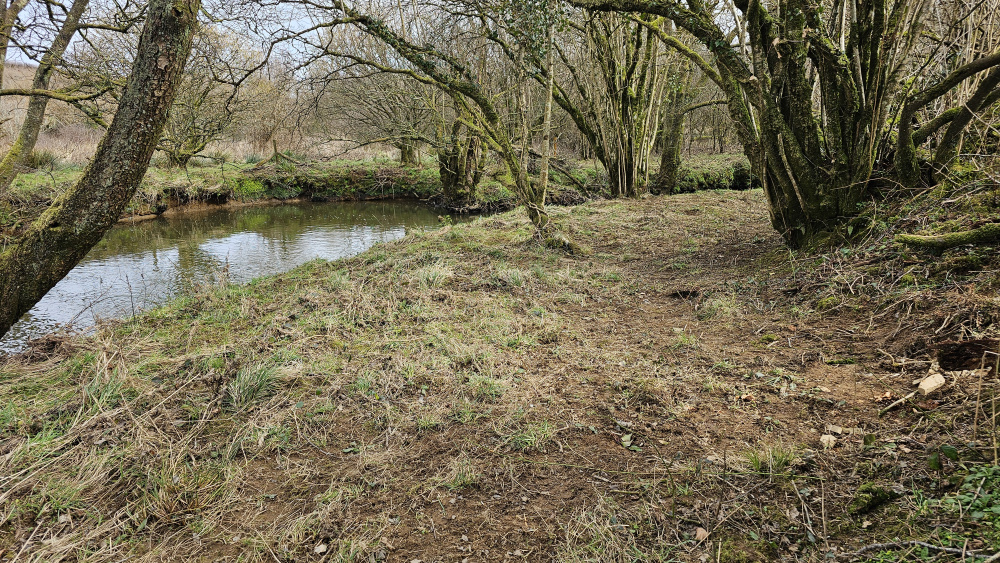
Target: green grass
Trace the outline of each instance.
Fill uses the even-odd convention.
[[[227,387],[223,404],[230,411],[238,413],[250,408],[276,392],[277,384],[274,368],[266,365],[252,365],[240,369]]]
[[[944,426],[950,443],[969,444],[975,409],[954,393],[956,425],[943,414],[900,411],[879,419],[874,382],[842,404],[837,389],[813,398],[804,391],[844,375],[814,358],[808,371],[797,346],[816,346],[790,335],[811,332],[830,343],[824,358],[857,358],[860,367],[881,376],[867,340],[838,345],[835,330],[868,323],[868,313],[832,324],[810,308],[826,296],[844,294],[830,285],[794,296],[765,287],[764,270],[784,279],[794,267],[811,270],[801,256],[769,256],[737,266],[714,261],[717,246],[744,244],[769,227],[762,194],[717,193],[603,202],[550,210],[556,226],[597,250],[586,257],[549,249],[536,240],[523,213],[500,214],[433,232],[417,232],[344,261],[314,263],[242,286],[208,285],[132,320],[116,321],[35,360],[14,359],[0,369],[1,496],[0,551],[18,553],[37,526],[36,540],[72,533],[71,541],[32,541],[23,560],[144,560],[175,552],[219,559],[238,552],[246,561],[303,560],[348,560],[367,560],[384,548],[387,559],[441,545],[486,549],[524,550],[524,558],[572,561],[773,560],[795,551],[802,560],[824,558],[804,525],[821,526],[824,508],[832,545],[845,554],[866,544],[903,538],[962,547],[957,538],[996,540],[996,472],[944,452],[944,471],[927,469],[927,453],[910,443],[864,449],[862,439],[845,436],[829,451],[818,444],[822,423],[856,424],[884,436],[905,436],[923,419],[920,441],[937,448]],[[850,514],[849,504],[868,482],[887,490],[900,483],[923,490],[882,503],[865,514]],[[694,300],[673,300],[672,291],[698,286],[706,296],[700,316]],[[715,219],[737,230],[736,244],[716,234]],[[713,531],[707,543],[693,539],[697,526]],[[776,301],[763,313],[753,303],[763,297]],[[793,305],[806,311],[789,319]]]

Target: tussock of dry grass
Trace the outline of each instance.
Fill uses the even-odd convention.
[[[891,526],[869,527],[847,510],[862,483],[891,487],[905,477],[930,495],[936,476],[926,471],[924,450],[903,438],[917,424],[926,424],[926,448],[967,433],[971,417],[928,423],[902,413],[879,420],[875,398],[907,387],[911,376],[880,367],[878,331],[861,340],[843,340],[841,330],[865,331],[866,313],[831,321],[821,313],[795,313],[803,299],[784,292],[791,266],[774,258],[781,244],[769,230],[761,194],[717,193],[638,201],[608,201],[552,211],[560,230],[595,250],[590,256],[571,256],[541,246],[519,213],[495,216],[386,244],[348,261],[311,263],[284,275],[243,286],[208,287],[135,319],[107,325],[91,340],[74,340],[32,359],[14,358],[0,369],[0,554],[24,561],[212,560],[216,561],[543,560],[574,561],[695,560],[729,553],[730,560],[817,559],[854,550],[861,542],[927,537],[928,520],[898,503],[880,510]],[[829,422],[877,436],[876,447],[866,447],[860,435],[841,436],[837,448],[823,453],[818,438]],[[982,529],[969,527],[970,549],[985,549]],[[712,532],[708,541],[694,539],[698,527]],[[825,359],[845,357],[856,363],[828,364]],[[892,472],[905,459],[906,473]]]

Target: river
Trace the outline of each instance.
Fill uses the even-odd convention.
[[[0,352],[13,353],[24,349],[28,341],[66,327],[85,328],[102,319],[127,317],[161,304],[198,284],[213,283],[222,276],[234,283],[245,283],[258,277],[281,273],[314,259],[332,260],[357,255],[378,243],[402,238],[409,229],[435,228],[440,224],[437,211],[414,202],[383,201],[371,202],[307,203],[235,208],[226,207],[174,215],[131,225],[118,225],[0,341]]]

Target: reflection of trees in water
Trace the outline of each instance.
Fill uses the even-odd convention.
[[[177,245],[179,241],[196,246],[206,241],[224,237],[236,232],[252,232],[278,240],[291,240],[307,230],[319,227],[352,227],[356,226],[415,227],[431,226],[437,223],[437,213],[428,207],[408,202],[349,202],[351,203],[301,204],[221,210],[203,213],[192,213],[179,217],[163,218],[113,229],[91,253],[90,259],[106,258],[114,255],[166,249]]]
[[[203,250],[198,241],[190,240],[185,240],[177,246],[177,261],[171,270],[172,276],[171,284],[174,291],[181,291],[190,290],[194,284],[206,281],[206,277],[214,271],[220,271],[225,265]]]
[[[17,325],[0,344],[0,350],[15,351],[29,338],[38,337],[54,329],[56,324],[72,321],[86,327],[93,316],[108,317],[123,316],[160,304],[175,295],[186,293],[201,283],[215,283],[219,272],[231,264],[229,275],[233,282],[245,282],[257,276],[288,270],[318,253],[329,256],[354,255],[379,241],[401,235],[401,227],[424,227],[438,225],[437,213],[432,209],[408,202],[306,204],[222,210],[157,220],[113,229],[99,246]],[[80,311],[86,311],[83,317],[72,319]]]

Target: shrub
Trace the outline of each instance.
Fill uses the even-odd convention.
[[[25,161],[25,165],[30,168],[38,169],[45,168],[53,168],[58,162],[58,158],[53,152],[46,150],[35,150],[29,154]]]
[[[728,155],[700,155],[686,159],[681,165],[678,174],[676,191],[687,193],[703,190],[730,189],[735,190],[746,190],[760,186],[760,181],[753,176],[748,160],[742,155],[726,154]]]

